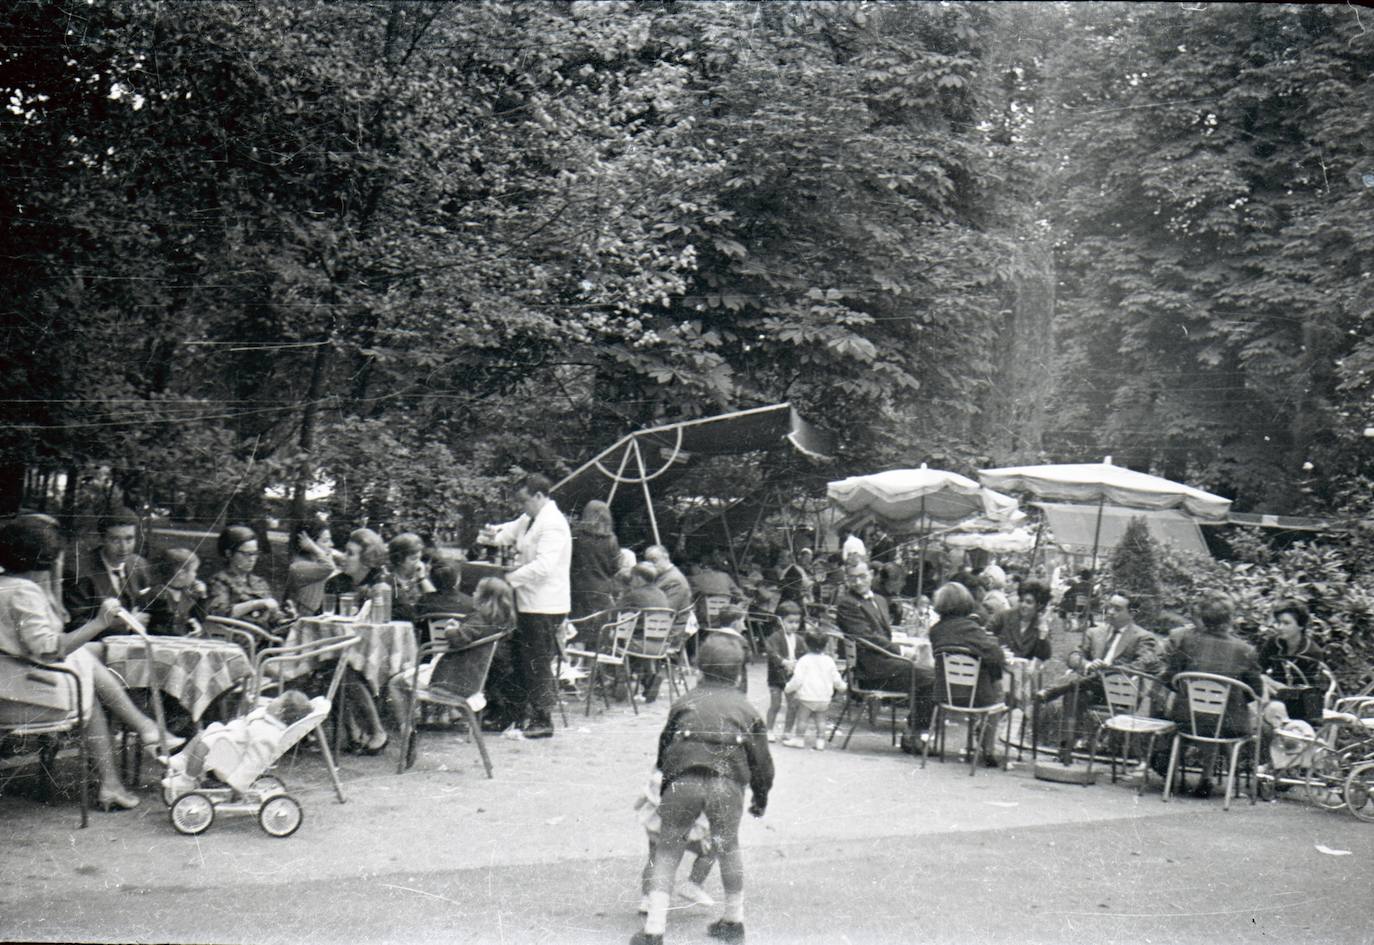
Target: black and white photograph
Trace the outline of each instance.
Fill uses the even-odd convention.
[[[1374,3],[907,0],[0,0],[0,942],[213,945],[1067,945],[1369,945],[1374,881]]]

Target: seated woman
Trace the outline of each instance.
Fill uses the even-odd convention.
[[[137,733],[146,747],[160,744],[158,726],[135,707],[119,679],[100,662],[90,641],[113,624],[122,604],[114,598],[102,601],[91,620],[71,632],[63,632],[63,611],[52,595],[53,575],[61,575],[63,550],[57,528],[33,516],[0,524],[0,598],[0,653],[41,661],[56,662],[78,673],[85,716],[84,737],[100,778],[96,804],[104,810],[137,808],[140,799],[123,787],[116,769],[106,708],[113,713],[131,730]],[[170,750],[179,747],[185,740],[169,735],[165,743]]]
[[[950,582],[937,589],[933,603],[940,620],[930,629],[929,638],[936,661],[935,693],[938,700],[944,701],[946,695],[942,652],[952,648],[970,650],[982,657],[973,705],[979,707],[991,705],[1002,701],[1001,682],[1006,657],[998,640],[972,618],[978,606],[969,590],[962,583]],[[981,748],[984,766],[995,767],[1001,765],[996,755],[996,725],[984,725]]]
[[[1050,629],[1046,612],[1050,597],[1049,589],[1037,581],[1027,581],[1019,587],[1017,606],[1001,611],[990,620],[988,629],[1016,658],[1048,660],[1052,654],[1049,639]]]
[[[292,559],[288,569],[284,598],[302,616],[317,616],[322,611],[326,581],[340,569],[344,554],[334,548],[329,526],[317,518],[313,517],[295,527],[291,541]]]
[[[387,582],[388,576],[385,565],[388,557],[387,546],[376,532],[366,528],[359,528],[350,533],[340,571],[326,582],[325,592],[331,594],[356,593],[360,604],[371,597],[377,587]],[[344,747],[345,751],[367,755],[379,755],[387,746],[389,737],[383,725],[371,691],[362,677],[350,667],[345,672],[347,692],[347,711],[344,720],[349,737]]]
[[[434,585],[428,580],[426,565],[424,559],[425,547],[422,539],[414,533],[406,532],[393,537],[387,545],[390,573],[387,579],[393,590],[391,619],[417,623],[417,602],[423,594],[433,591]]]
[[[154,582],[148,604],[143,612],[147,618],[146,630],[149,634],[183,636],[199,626],[206,616],[205,603],[207,588],[197,577],[199,558],[189,549],[178,547],[163,549],[154,559],[152,566]]]
[[[1306,632],[1311,617],[1306,607],[1298,601],[1285,601],[1273,611],[1274,627],[1261,642],[1258,653],[1267,691],[1290,686],[1321,685],[1325,670],[1322,651]]]
[[[217,544],[217,549],[225,564],[223,569],[212,577],[208,583],[207,613],[211,616],[221,616],[252,622],[266,629],[280,622],[284,615],[282,610],[265,579],[253,573],[260,558],[259,542],[254,531],[245,525],[230,525],[221,532]]]

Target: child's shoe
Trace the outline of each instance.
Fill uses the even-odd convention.
[[[814,750],[819,751],[824,751],[826,748],[826,740],[821,737],[817,737],[814,743]]]
[[[745,939],[745,931],[743,922],[733,922],[721,919],[708,926],[707,933],[712,937],[730,943],[743,943]]]
[[[769,743],[776,743],[778,739],[777,733],[770,729],[768,732],[767,737]]]
[[[663,934],[652,934],[641,931],[635,933],[630,940],[630,945],[663,945]]]
[[[637,910],[639,915],[644,916],[648,914],[649,910],[649,897],[647,894],[642,896]]]
[[[714,905],[715,901],[705,889],[696,883],[689,880],[678,884],[676,891],[679,896],[696,904],[706,906]]]
[[[782,742],[783,746],[793,748],[805,748],[805,743],[802,738],[795,736],[786,737]]]

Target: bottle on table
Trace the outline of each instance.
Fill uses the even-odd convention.
[[[371,617],[372,622],[379,623],[385,623],[390,622],[391,616],[393,589],[388,583],[379,583],[374,588],[371,597],[372,602]]]

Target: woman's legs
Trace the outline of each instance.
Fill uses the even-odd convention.
[[[108,721],[104,711],[100,704],[96,704],[91,707],[90,713],[84,728],[84,738],[88,751],[97,771],[100,783],[99,794],[102,799],[114,796],[136,801],[130,798],[121,781],[114,761],[112,744]],[[87,775],[82,771],[83,778]]]
[[[98,701],[108,708],[125,726],[136,733],[147,744],[157,744],[159,734],[156,723],[135,706],[122,683],[107,667],[100,663],[92,662],[91,675]],[[102,714],[102,725],[108,732],[108,723]]]

